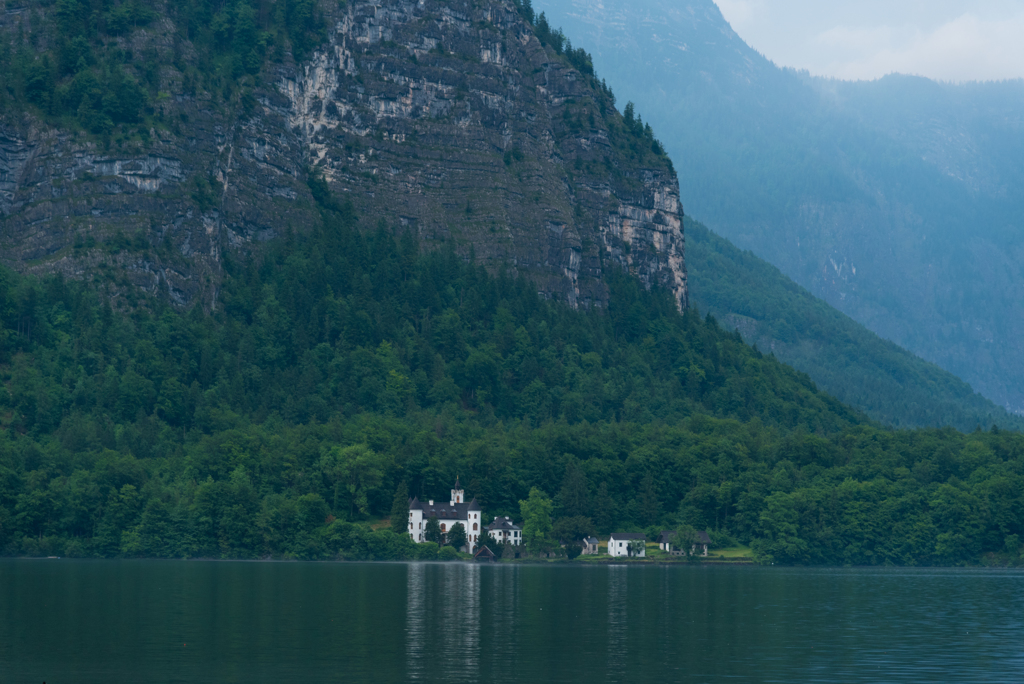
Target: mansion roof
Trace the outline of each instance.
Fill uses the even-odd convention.
[[[434,502],[434,505],[427,502],[421,502],[415,497],[410,503],[410,510],[422,510],[424,518],[435,517],[439,519],[466,520],[469,518],[468,512],[481,510],[475,498],[471,502],[467,503]]]

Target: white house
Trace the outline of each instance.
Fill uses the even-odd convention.
[[[624,557],[628,556],[645,557],[645,548],[646,538],[644,534],[640,533],[613,533],[610,537],[608,544],[608,554],[615,557]],[[638,540],[640,544],[632,544]]]
[[[583,546],[581,555],[597,555],[599,552],[599,541],[597,537],[590,536],[583,539],[582,546]]]
[[[457,480],[451,492],[451,500],[447,503],[442,502],[435,504],[435,500],[430,500],[425,504],[414,497],[410,502],[408,531],[414,542],[419,543],[426,541],[424,535],[427,521],[432,517],[437,517],[443,535],[448,533],[456,523],[461,523],[466,531],[467,546],[459,550],[466,552],[473,553],[479,542],[480,536],[483,532],[480,507],[475,498],[469,503],[464,502],[464,491]]]
[[[511,518],[504,516],[502,517],[495,517],[493,522],[487,526],[488,534],[494,539],[501,543],[508,543],[514,545],[522,545],[522,531],[520,527],[514,524]]]

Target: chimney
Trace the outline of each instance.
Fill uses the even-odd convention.
[[[431,506],[435,505],[434,504],[434,500],[429,500],[428,504]]]

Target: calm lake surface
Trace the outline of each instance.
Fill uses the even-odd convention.
[[[745,680],[767,682],[1024,681],[1024,573],[1004,571],[888,570],[817,570],[744,567],[616,566],[479,566],[464,564],[353,564],[138,561],[0,560],[0,681],[5,682],[425,682],[592,682]]]

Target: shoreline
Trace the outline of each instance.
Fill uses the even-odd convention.
[[[405,560],[354,560],[340,559],[318,560],[272,558],[242,559],[206,558],[162,558],[156,557],[134,558],[82,558],[39,556],[0,556],[0,563],[7,561],[53,561],[58,560],[82,562],[160,562],[213,563],[350,565],[359,564],[394,564],[467,565],[496,567],[507,566],[549,566],[553,567],[626,566],[649,567],[653,566],[702,567],[722,568],[735,566],[787,569],[842,570],[882,570],[891,571],[904,570],[925,571],[948,570],[1024,572],[1024,566],[980,564],[939,566],[909,565],[851,565],[847,566],[827,565],[804,565],[758,564],[751,560],[726,561],[718,560],[701,561],[625,560],[618,558],[596,561],[582,561],[559,559],[517,559],[492,563],[461,559],[450,561],[409,559]]]

